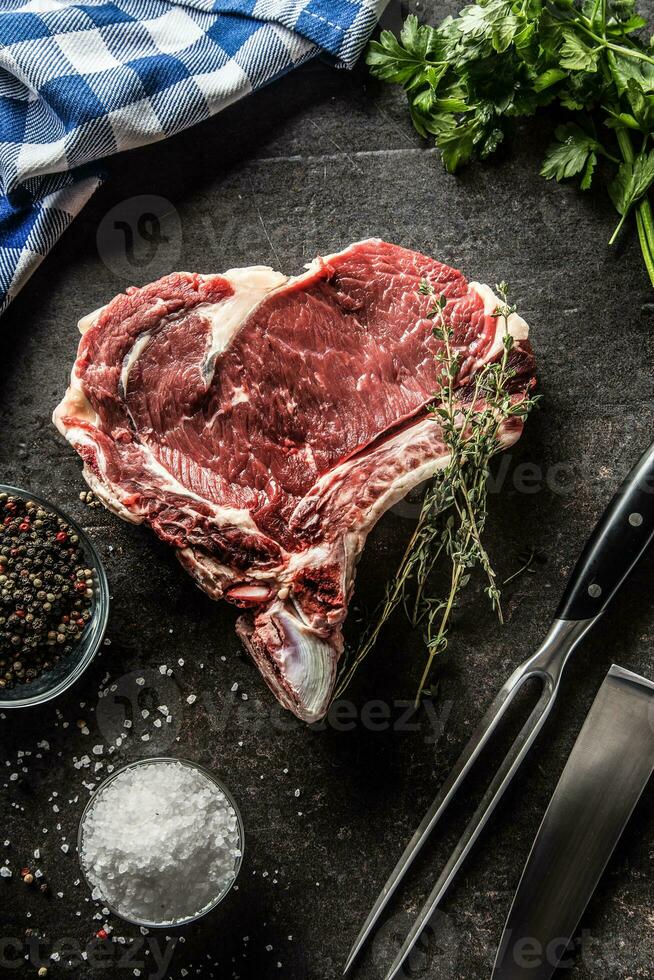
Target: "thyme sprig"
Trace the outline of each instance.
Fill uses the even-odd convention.
[[[438,389],[429,411],[440,428],[447,453],[445,465],[435,475],[427,486],[417,524],[396,573],[387,586],[385,596],[369,628],[365,631],[355,655],[343,674],[335,696],[342,694],[359,666],[375,646],[382,629],[398,606],[402,605],[412,626],[424,629],[427,657],[416,696],[416,707],[427,687],[434,660],[447,649],[452,616],[474,568],[481,569],[486,581],[485,592],[501,621],[500,589],[482,538],[487,518],[489,462],[501,448],[500,428],[511,417],[526,418],[535,401],[534,397],[512,398],[509,388],[516,371],[509,364],[514,340],[508,329],[508,318],[516,309],[508,303],[506,283],[495,287],[502,300],[494,315],[504,321],[501,356],[484,366],[466,386],[458,383],[461,355],[453,346],[453,330],[444,317],[446,298],[436,294],[430,283],[422,282],[419,291],[434,298],[427,315],[434,320],[433,333],[440,346],[435,356]],[[451,566],[449,588],[445,595],[434,594],[430,586],[432,573],[442,556],[448,556]]]

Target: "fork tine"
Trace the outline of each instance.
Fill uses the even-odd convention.
[[[556,696],[557,687],[547,684],[527,721],[514,741],[475,813],[469,823],[402,946],[385,979],[394,980],[437,907],[450,884],[498,804],[516,771],[539,733],[549,714]]]
[[[502,688],[488,709],[479,725],[470,739],[408,844],[383,888],[348,954],[343,973],[347,974],[388,903],[424,844],[492,735],[516,693],[525,681],[534,675],[529,663],[525,663],[516,670]]]

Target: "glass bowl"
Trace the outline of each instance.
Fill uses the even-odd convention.
[[[69,524],[77,535],[86,560],[95,580],[94,597],[91,608],[91,616],[82,635],[72,652],[60,660],[48,671],[31,681],[18,684],[10,689],[3,689],[0,693],[0,710],[28,707],[40,705],[58,696],[66,690],[80,677],[94,657],[102,641],[106,628],[110,606],[108,582],[99,554],[89,538],[79,525],[57,506],[36,494],[20,488],[0,484],[0,491],[27,500],[33,500],[43,508],[56,514]]]
[[[123,772],[143,766],[175,763],[183,765],[203,775],[219,788],[235,812],[238,830],[240,855],[236,860],[232,879],[214,899],[197,912],[185,918],[158,922],[127,915],[101,895],[99,900],[115,915],[123,920],[132,924],[152,929],[175,928],[195,922],[216,908],[231,890],[239,875],[245,850],[245,842],[244,825],[240,811],[232,795],[225,785],[207,768],[187,760],[171,757],[152,757],[129,763],[117,769],[94,790],[84,809],[79,824],[77,840],[78,858],[83,877],[91,892],[97,887],[90,878],[82,858],[83,837],[85,820],[99,795]]]

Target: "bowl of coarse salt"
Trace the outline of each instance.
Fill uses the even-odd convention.
[[[225,786],[209,771],[191,762],[170,758],[151,758],[129,764],[117,770],[99,786],[90,799],[81,818],[78,836],[78,853],[83,874],[95,900],[101,901],[114,913],[128,922],[151,928],[179,926],[192,922],[214,909],[229,892],[239,873],[244,853],[244,827],[238,808]]]

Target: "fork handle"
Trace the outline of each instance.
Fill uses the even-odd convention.
[[[570,621],[593,620],[600,615],[632,570],[654,536],[654,442],[629,474],[600,518],[574,568],[556,614],[557,618]]]

